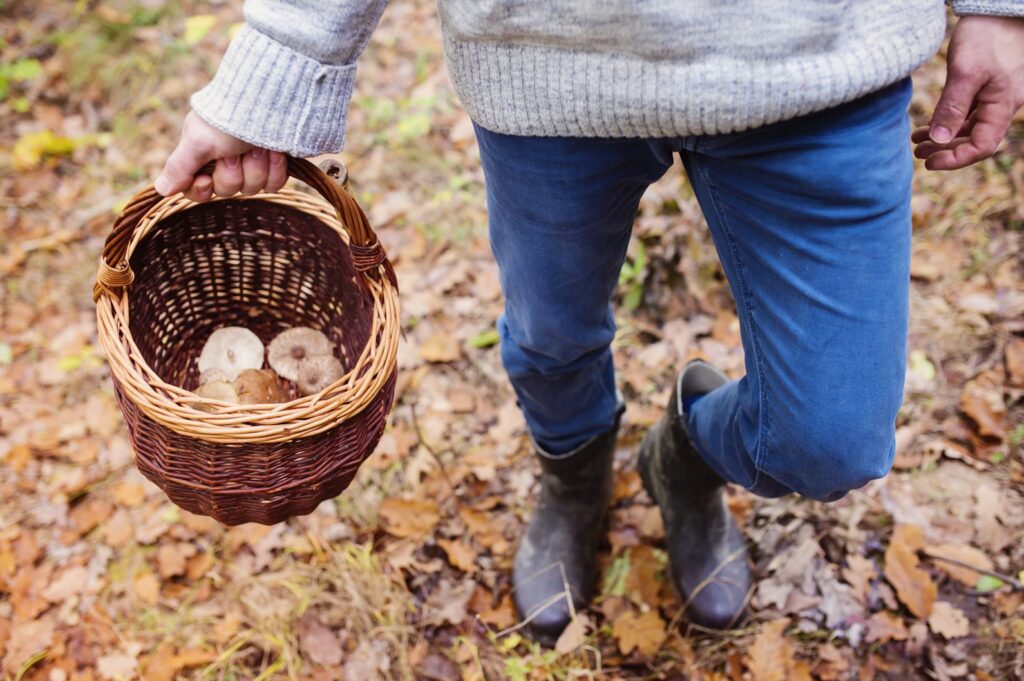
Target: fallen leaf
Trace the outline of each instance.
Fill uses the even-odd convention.
[[[430,612],[427,618],[431,623],[438,624],[448,623],[454,625],[459,625],[466,617],[469,603],[475,590],[476,584],[472,579],[467,578],[457,586],[453,586],[450,580],[443,580],[436,591],[427,599],[427,604],[430,608]]]
[[[438,363],[444,363],[458,361],[462,356],[462,347],[451,334],[440,333],[430,337],[421,343],[419,348],[421,358],[429,362]]]
[[[120,654],[115,655],[108,655],[101,657],[97,661],[97,669],[101,677],[113,681],[127,681],[136,677],[137,667],[136,659],[131,656]]]
[[[866,639],[868,643],[876,643],[885,644],[892,640],[903,641],[907,639],[909,634],[902,618],[887,611],[881,611],[873,614],[867,621],[867,630]]]
[[[170,543],[161,545],[157,552],[157,561],[159,573],[162,580],[185,574],[187,559],[196,554],[197,550],[191,543]]]
[[[963,612],[948,602],[940,601],[935,603],[931,614],[928,619],[928,625],[933,632],[947,639],[959,638],[965,636],[969,633],[969,620]]]
[[[212,14],[202,14],[188,17],[185,21],[185,30],[182,38],[184,43],[189,46],[195,45],[203,39],[216,24],[216,16]]]
[[[422,536],[428,533],[436,526],[440,519],[437,506],[434,502],[425,500],[412,500],[393,497],[382,500],[378,511],[384,527],[390,534],[402,538]]]
[[[842,576],[853,589],[854,594],[860,603],[866,604],[870,590],[870,581],[878,577],[878,573],[874,563],[870,560],[857,554],[850,554],[847,558],[847,567],[842,569]]]
[[[344,665],[342,679],[366,679],[389,678],[387,673],[390,669],[390,660],[387,643],[380,639],[364,639],[359,644],[354,652],[349,656]]]
[[[45,158],[68,155],[80,145],[82,141],[56,135],[48,130],[25,133],[16,141],[11,151],[11,163],[15,170],[22,171],[32,170],[41,164]]]
[[[313,662],[321,665],[332,666],[340,664],[343,658],[344,652],[338,635],[324,624],[311,612],[307,612],[297,623],[298,638],[300,647]]]
[[[633,610],[627,610],[614,621],[612,627],[612,635],[618,642],[618,647],[621,654],[627,655],[635,649],[644,657],[649,657],[656,653],[667,636],[665,623],[654,609],[638,615]]]
[[[1018,337],[1013,337],[1008,342],[1005,349],[1005,361],[1008,384],[1020,387],[1024,387],[1024,338]]]
[[[89,577],[87,568],[82,566],[77,566],[67,569],[55,578],[43,592],[43,596],[51,602],[58,603],[75,596],[79,595],[85,590]]]
[[[130,507],[135,507],[141,504],[145,498],[145,489],[142,484],[126,481],[122,481],[113,488],[112,492],[112,496],[115,501],[122,505]]]
[[[943,544],[925,548],[925,554],[932,559],[933,564],[952,578],[971,588],[976,586],[982,573],[963,566],[946,561],[941,558],[949,558],[985,570],[991,571],[994,567],[991,559],[982,550],[966,545]]]
[[[792,643],[784,637],[784,633],[789,624],[789,619],[781,618],[766,623],[762,625],[749,648],[744,661],[751,674],[752,681],[811,681],[810,669],[806,663],[797,659]]]
[[[578,613],[565,628],[556,641],[555,650],[558,654],[564,655],[573,651],[580,647],[583,643],[585,638],[585,629],[588,622],[585,618],[584,614]]]
[[[46,650],[52,645],[55,626],[55,622],[50,618],[21,623],[13,628],[10,639],[6,643],[5,654],[3,658],[3,669],[10,678],[16,678],[22,665],[36,654]]]
[[[160,583],[157,577],[151,572],[144,572],[135,576],[132,582],[134,591],[139,598],[150,605],[154,605],[159,601],[160,587]]]
[[[1006,408],[1002,393],[1002,386],[993,372],[986,372],[969,381],[962,390],[960,400],[960,409],[977,425],[979,435],[1002,439],[1005,435],[1006,431],[1005,419],[1006,415]]]
[[[474,572],[476,568],[477,553],[473,549],[463,542],[456,540],[438,539],[437,543],[445,552],[451,565],[465,572]]]
[[[900,524],[896,526],[885,554],[884,574],[895,589],[899,598],[915,616],[924,620],[929,616],[937,594],[937,588],[928,573],[919,567],[917,552],[925,543],[922,529],[915,525]]]

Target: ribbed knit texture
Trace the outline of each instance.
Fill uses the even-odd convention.
[[[749,0],[739,3],[716,0],[551,0],[439,0],[445,51],[454,86],[474,122],[495,132],[528,136],[666,137],[733,132],[784,120],[844,103],[904,77],[934,53],[944,36],[946,14],[942,0],[857,0],[839,3],[822,0]],[[386,0],[246,0],[247,24],[233,40],[212,82],[192,97],[193,109],[210,124],[253,144],[302,156],[339,151],[344,144],[345,122],[355,74],[355,62],[382,12]],[[1024,15],[1024,0],[952,0],[957,14]]]

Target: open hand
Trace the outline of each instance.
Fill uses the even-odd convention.
[[[912,142],[916,145],[915,156],[926,159],[925,167],[932,170],[950,170],[964,167],[993,155],[1008,130],[1014,116],[1024,103],[1024,19],[1003,17],[970,15],[962,17],[953,32],[947,55],[947,77],[944,89],[929,126],[917,128],[912,134]]]
[[[207,201],[215,194],[222,197],[231,196],[239,192],[250,195],[263,191],[273,192],[281,188],[287,180],[287,165],[285,156],[281,153],[260,148],[232,136],[210,125],[193,111],[186,116],[179,143],[170,156],[155,183],[156,190],[164,196],[181,192],[194,201]],[[196,174],[205,163],[216,160],[213,176]]]

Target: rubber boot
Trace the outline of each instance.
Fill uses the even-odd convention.
[[[530,620],[528,631],[532,638],[544,645],[553,646],[575,612],[589,603],[597,573],[597,550],[604,534],[613,485],[612,464],[618,425],[565,455],[553,456],[535,446],[542,468],[538,504],[516,554],[512,573],[515,605],[521,618]]]
[[[700,360],[689,363],[679,376],[664,417],[648,434],[641,447],[638,466],[646,490],[661,509],[665,528],[665,539],[672,581],[684,604],[686,617],[690,622],[710,629],[725,629],[737,625],[743,616],[751,581],[745,540],[727,508],[724,496],[724,480],[706,464],[689,438],[683,404],[686,398],[707,393],[728,381],[724,373]]]

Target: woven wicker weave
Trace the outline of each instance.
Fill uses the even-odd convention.
[[[106,243],[94,292],[100,341],[108,359],[117,397],[128,426],[139,469],[179,506],[231,525],[252,521],[268,524],[311,511],[321,502],[342,492],[378,441],[393,399],[399,329],[398,294],[394,273],[362,210],[352,197],[308,161],[289,158],[289,173],[314,188],[326,201],[287,188],[278,193],[194,203],[181,196],[163,198],[150,187],[133,198],[119,216]],[[280,404],[238,405],[197,397],[197,359],[212,330],[235,325],[251,329],[266,344],[284,329],[304,325],[322,330],[334,343],[346,374],[319,394],[301,398],[290,385],[292,401]]]

